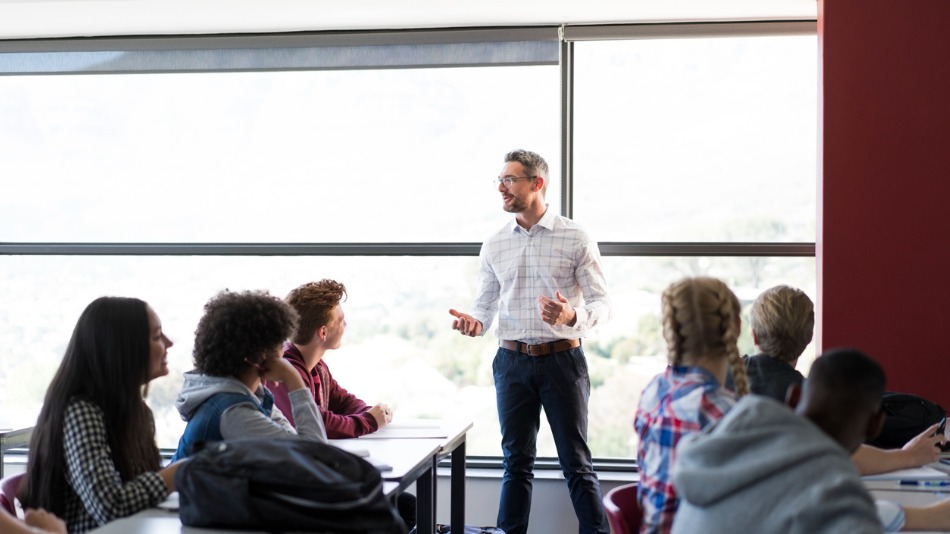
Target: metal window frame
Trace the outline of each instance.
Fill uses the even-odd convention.
[[[817,21],[801,21],[752,21],[662,24],[581,25],[512,28],[477,28],[395,32],[349,32],[137,38],[61,39],[19,41],[0,41],[0,75],[87,73],[91,70],[5,70],[2,58],[17,56],[18,64],[43,58],[42,54],[101,53],[115,50],[152,52],[170,57],[191,50],[201,50],[207,55],[239,49],[251,58],[279,58],[282,51],[320,47],[400,46],[433,47],[467,43],[493,44],[556,41],[561,88],[561,214],[573,216],[573,111],[574,42],[595,40],[773,36],[778,35],[813,35],[817,33]],[[176,256],[478,256],[481,244],[469,242],[343,243],[123,243],[59,242],[0,242],[0,255],[43,255],[92,256],[107,255]],[[742,242],[600,242],[601,255],[627,257],[661,256],[776,257],[813,257],[816,253],[816,243]],[[381,66],[375,68],[397,68],[497,64],[475,61],[471,62]],[[634,462],[598,459],[598,469],[607,464],[616,465],[613,469],[634,469]],[[171,70],[167,72],[191,72],[209,69],[204,65],[199,68]],[[144,68],[111,72],[158,72]],[[238,70],[274,70],[259,66],[243,67]],[[476,463],[485,463],[485,457],[471,460]],[[304,68],[327,68],[313,65]],[[372,68],[364,65],[349,68]]]

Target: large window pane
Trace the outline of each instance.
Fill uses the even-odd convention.
[[[157,419],[159,445],[173,449],[184,426],[173,406],[183,371],[190,369],[193,333],[205,302],[219,290],[267,289],[280,297],[300,283],[329,276],[347,284],[349,299],[344,303],[348,326],[341,349],[329,353],[326,360],[340,383],[369,402],[388,402],[398,418],[433,417],[476,422],[469,439],[469,455],[499,455],[499,436],[491,366],[497,343],[492,331],[477,340],[456,335],[450,328],[449,307],[468,309],[474,296],[477,258],[231,257],[110,257],[0,256],[0,293],[6,296],[0,311],[0,365],[5,371],[0,379],[0,426],[32,425],[80,311],[94,298],[104,295],[137,296],[152,304],[174,344],[169,353],[170,375],[152,382],[149,398]],[[632,418],[641,389],[665,364],[665,349],[659,327],[660,291],[672,281],[684,275],[707,274],[723,278],[743,301],[744,311],[761,290],[781,282],[796,285],[814,297],[814,260],[810,258],[610,258],[603,259],[615,316],[584,342],[591,371],[590,444],[595,457],[634,457]],[[539,455],[556,457],[549,430],[539,435]],[[745,354],[753,351],[749,331],[744,325],[741,349]]]
[[[817,39],[813,36],[797,36],[581,42],[575,44],[575,218],[583,221],[597,239],[605,241],[730,241],[811,242],[815,241],[817,125]]]
[[[205,302],[219,290],[265,289],[281,297],[301,283],[329,276],[347,285],[349,298],[344,304],[348,326],[341,349],[328,353],[327,362],[342,385],[371,403],[386,402],[393,407],[397,418],[428,417],[477,421],[468,449],[474,454],[497,454],[498,438],[490,363],[496,346],[492,335],[477,339],[464,338],[451,330],[450,307],[467,309],[473,300],[477,258],[471,257],[446,258],[182,257],[115,257],[0,256],[0,293],[5,297],[0,312],[0,365],[5,370],[0,379],[0,426],[30,425],[35,421],[47,386],[61,358],[76,320],[89,302],[102,295],[135,296],[147,301],[158,313],[168,336],[176,343],[169,351],[170,375],[151,382],[149,398],[157,419],[159,445],[174,448],[184,427],[173,405],[181,386],[181,373],[192,368],[193,334]]]
[[[0,182],[0,241],[105,242],[351,242],[480,241],[506,219],[492,181],[503,164],[503,154],[516,147],[530,148],[548,157],[558,178],[558,70],[556,65],[428,69],[44,76],[0,76],[0,144],[4,169]],[[558,189],[549,190],[551,206],[559,210]]]

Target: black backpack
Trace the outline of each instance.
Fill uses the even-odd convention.
[[[225,527],[273,531],[292,530],[341,533],[404,534],[406,530],[393,505],[384,494],[381,475],[375,467],[364,459],[326,443],[296,439],[249,438],[210,443],[184,463],[175,474],[176,489],[179,493],[179,512],[182,525],[200,527]]]
[[[912,394],[891,392],[886,392],[882,399],[882,409],[886,415],[884,425],[880,434],[874,439],[867,441],[871,445],[886,449],[902,448],[909,441],[932,425],[941,421],[947,414],[939,404]]]

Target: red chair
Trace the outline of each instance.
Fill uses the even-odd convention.
[[[609,491],[603,499],[605,508],[612,534],[635,534],[639,533],[642,520],[642,514],[638,499],[638,483],[633,483],[619,486]]]
[[[26,473],[22,473],[3,478],[0,482],[0,506],[10,514],[17,517],[16,504],[16,494]]]

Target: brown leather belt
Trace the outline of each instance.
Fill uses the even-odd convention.
[[[580,339],[573,339],[571,340],[561,340],[545,343],[533,345],[518,341],[500,340],[498,345],[503,348],[533,356],[542,356],[564,351],[581,346]]]

